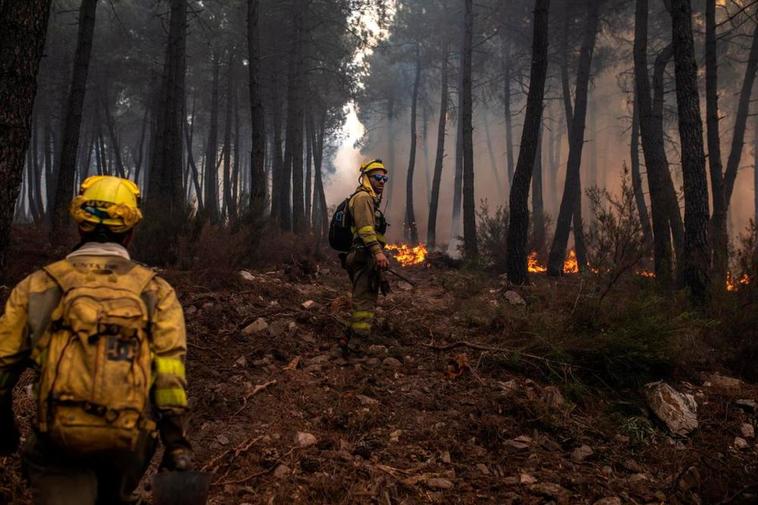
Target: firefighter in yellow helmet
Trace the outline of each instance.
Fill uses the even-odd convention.
[[[141,218],[138,187],[129,180],[108,176],[96,176],[85,179],[69,210],[79,227],[81,242],[66,258],[31,274],[12,290],[0,321],[0,455],[8,455],[16,451],[20,438],[12,408],[12,391],[24,368],[31,366],[36,373],[34,392],[36,408],[31,421],[32,433],[23,450],[23,463],[36,505],[113,505],[139,502],[133,493],[154,455],[159,435],[166,449],[161,467],[175,471],[191,469],[192,451],[184,431],[184,417],[188,407],[185,374],[186,333],[182,309],[172,287],[151,270],[132,261],[126,248]]]
[[[388,269],[389,263],[384,251],[387,224],[384,216],[379,207],[384,187],[388,180],[388,172],[382,161],[377,159],[360,165],[359,186],[348,201],[348,211],[352,219],[353,244],[345,260],[345,267],[349,274],[352,285],[352,310],[350,327],[339,343],[343,351],[347,353],[350,337],[360,337],[363,341],[370,335],[380,288],[386,295],[388,291],[388,285],[384,278],[383,272]]]

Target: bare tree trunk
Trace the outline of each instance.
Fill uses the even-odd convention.
[[[218,174],[216,168],[216,159],[218,148],[218,120],[219,98],[219,70],[220,66],[219,57],[215,52],[212,57],[213,67],[213,76],[211,93],[210,121],[205,160],[205,177],[204,198],[205,208],[208,218],[212,224],[216,224],[220,221],[219,208],[218,181]]]
[[[442,58],[441,77],[440,106],[434,171],[429,206],[429,212],[427,228],[427,240],[429,247],[433,249],[436,244],[436,231],[439,196],[443,165],[445,154],[445,143],[448,105],[449,101],[448,78],[448,64],[449,56],[448,52],[449,39],[444,35],[442,45]]]
[[[544,250],[545,244],[545,218],[543,194],[543,144],[544,128],[540,124],[537,149],[532,180],[532,214],[534,222],[532,227],[533,231],[533,243],[534,249],[540,252]]]
[[[631,158],[631,177],[634,194],[642,229],[644,239],[646,244],[653,244],[652,231],[646,203],[643,191],[640,167],[639,146],[639,110],[638,101],[635,95],[633,107],[633,114],[631,134],[630,152]]]
[[[79,25],[77,43],[70,92],[68,99],[66,116],[62,139],[62,147],[55,193],[55,199],[50,239],[58,244],[65,235],[61,233],[64,228],[68,218],[68,207],[74,191],[74,182],[84,99],[86,91],[87,79],[95,22],[97,0],[82,0],[79,12]]]
[[[462,73],[462,108],[461,115],[462,125],[463,163],[463,213],[464,251],[467,258],[473,258],[478,256],[478,248],[476,232],[476,219],[474,177],[473,137],[472,110],[472,50],[473,28],[473,0],[464,0],[464,27]]]
[[[753,162],[754,176],[754,216],[753,221],[756,226],[758,226],[758,115],[755,114],[753,126],[753,154],[754,158]]]
[[[223,156],[223,190],[224,200],[223,204],[224,214],[226,218],[230,223],[235,221],[236,215],[232,193],[231,154],[231,143],[232,117],[234,86],[234,50],[229,51],[226,99],[226,105]]]
[[[231,191],[232,199],[233,219],[231,224],[234,231],[238,230],[240,215],[242,208],[240,185],[241,170],[240,172],[240,155],[241,151],[240,146],[241,142],[240,129],[239,106],[239,92],[236,86],[235,87],[233,106],[234,114],[234,130],[232,180],[232,187]]]
[[[303,162],[303,151],[302,147],[303,135],[302,131],[303,117],[303,60],[304,14],[302,8],[293,7],[293,33],[288,65],[287,102],[287,112],[284,167],[281,203],[281,226],[283,230],[301,233],[304,227]],[[292,203],[290,206],[290,188]]]
[[[528,199],[530,181],[539,149],[539,140],[543,109],[544,91],[548,63],[547,56],[548,50],[549,0],[537,0],[535,5],[533,30],[531,71],[526,113],[518,161],[510,194],[506,265],[509,280],[516,285],[528,283],[527,256],[526,250],[528,237],[529,220]]]
[[[187,0],[171,0],[171,10],[167,48],[160,97],[160,104],[151,151],[151,160],[146,207],[146,219],[150,224],[154,234],[141,234],[146,260],[164,264],[176,262],[178,256],[177,241],[185,210],[184,190],[182,186],[183,164],[183,138],[185,99]]]
[[[679,205],[679,199],[674,186],[665,148],[664,127],[665,68],[673,57],[673,46],[669,44],[660,51],[654,62],[652,120],[652,135],[653,149],[658,151],[656,158],[660,160],[660,167],[655,170],[660,173],[655,176],[661,178],[657,184],[661,187],[662,196],[673,242],[674,251],[677,262],[683,256],[684,240],[684,226]]]
[[[261,82],[260,27],[260,0],[248,0],[248,19],[247,28],[249,60],[249,89],[252,124],[251,147],[251,168],[250,179],[251,183],[250,204],[250,215],[252,220],[261,220],[265,212],[267,180],[265,173],[265,118]]]
[[[134,182],[139,185],[140,183],[140,178],[142,171],[144,157],[145,144],[145,140],[150,117],[149,108],[145,107],[141,129],[140,137],[136,152],[137,156],[135,161]]]
[[[725,198],[720,142],[718,100],[718,75],[716,25],[716,0],[706,0],[705,57],[706,99],[707,139],[711,187],[711,194],[713,205],[713,214],[711,218],[712,266],[711,273],[714,286],[718,289],[724,290],[728,266],[728,238],[726,226],[727,210]]]
[[[193,95],[192,106],[191,121],[188,125],[185,120],[184,126],[187,148],[187,156],[188,164],[191,170],[191,176],[195,191],[198,206],[198,210],[201,214],[204,213],[203,188],[199,178],[199,172],[194,157],[194,128],[196,120],[196,95]]]
[[[417,135],[417,107],[421,69],[421,62],[420,49],[418,43],[416,45],[416,64],[414,82],[412,94],[411,107],[410,150],[406,184],[406,206],[404,228],[404,232],[405,240],[414,245],[418,243],[418,233],[415,220],[414,203],[413,181],[416,159]]]
[[[709,214],[707,181],[705,171],[705,160],[697,78],[697,64],[695,59],[690,0],[672,0],[672,28],[679,127],[681,146],[687,146],[682,150],[685,208],[685,246],[681,272],[684,285],[689,288],[694,298],[701,301],[705,299],[710,284],[709,271],[710,255],[708,231]]]
[[[126,171],[123,162],[117,134],[114,119],[111,113],[107,85],[104,79],[101,96],[102,105],[110,138],[110,143],[113,149],[116,168],[116,174],[120,177],[126,177]]]
[[[313,222],[311,218],[312,206],[312,172],[313,152],[312,135],[306,131],[305,139],[306,149],[306,154],[305,159],[306,163],[305,184],[305,215],[306,227],[310,230]],[[306,121],[312,121],[310,118]]]
[[[284,183],[284,160],[282,154],[282,104],[278,93],[273,102],[274,110],[272,115],[273,131],[273,143],[272,164],[271,168],[272,176],[271,203],[271,213],[273,218],[277,223],[281,223],[283,205],[281,201],[284,193],[282,187]]]
[[[510,191],[514,174],[514,152],[512,136],[511,88],[511,64],[511,45],[507,35],[507,31],[503,28],[502,37],[503,63],[503,83],[504,87],[503,94],[506,143],[506,159],[508,187],[506,191]]]
[[[648,0],[637,0],[635,20],[634,57],[636,101],[635,107],[638,111],[639,123],[651,202],[652,224],[654,244],[654,266],[657,283],[667,288],[671,284],[672,264],[671,245],[668,208],[664,192],[665,180],[664,171],[668,171],[662,140],[662,123],[659,138],[656,131],[657,126],[651,94],[647,63],[648,15]]]
[[[753,31],[751,47],[741,89],[733,133],[730,153],[727,163],[725,174],[725,198],[727,209],[731,199],[740,163],[743,147],[747,118],[749,114],[750,103],[753,86],[758,68],[758,23]]]
[[[581,215],[581,186],[580,173],[587,105],[587,96],[592,59],[597,33],[599,13],[599,2],[588,0],[588,11],[578,65],[575,91],[576,99],[571,128],[569,130],[570,146],[565,185],[554,237],[549,256],[548,275],[557,276],[562,273],[571,222],[573,217],[577,257],[581,269],[586,264]]]

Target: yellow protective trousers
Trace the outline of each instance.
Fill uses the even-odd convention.
[[[380,273],[375,267],[373,254],[364,248],[354,248],[348,253],[345,264],[352,284],[352,309],[350,325],[350,335],[369,337],[375,316],[375,312],[380,286]]]

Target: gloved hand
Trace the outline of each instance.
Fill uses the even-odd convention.
[[[20,433],[17,426],[11,404],[12,400],[9,398],[0,400],[0,456],[7,456],[13,454],[17,450],[20,440]]]
[[[160,465],[160,468],[170,471],[188,471],[194,469],[193,453],[191,449],[184,447],[173,448],[173,449],[167,447]]]
[[[160,469],[165,469],[171,471],[185,471],[193,469],[193,452],[190,444],[186,437],[184,430],[184,417],[180,414],[164,414],[158,422],[158,425],[162,441],[165,447],[164,455],[160,465]]]

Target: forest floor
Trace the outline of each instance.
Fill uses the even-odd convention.
[[[188,373],[192,410],[190,435],[195,447],[198,467],[213,473],[210,504],[350,503],[405,504],[426,503],[567,504],[758,503],[758,447],[743,425],[756,423],[757,386],[716,374],[705,365],[663,376],[676,390],[692,394],[697,402],[699,428],[688,436],[673,436],[648,410],[641,387],[605,385],[594,372],[563,361],[560,353],[531,351],[556,345],[544,341],[568,324],[563,315],[579,310],[583,282],[579,276],[566,276],[556,281],[535,274],[533,286],[518,290],[526,304],[507,302],[501,278],[450,267],[439,261],[402,270],[417,286],[392,279],[393,292],[381,301],[374,338],[365,346],[366,356],[343,358],[334,345],[348,316],[347,277],[336,262],[305,260],[257,270],[166,271],[161,273],[175,286],[185,309],[189,334]],[[29,504],[17,457],[0,459],[0,503]],[[25,424],[32,412],[22,407],[20,416]],[[39,258],[25,256],[31,267],[39,264]],[[22,392],[16,406],[30,405]],[[149,478],[142,492],[149,497]],[[736,436],[748,443],[739,447]]]

